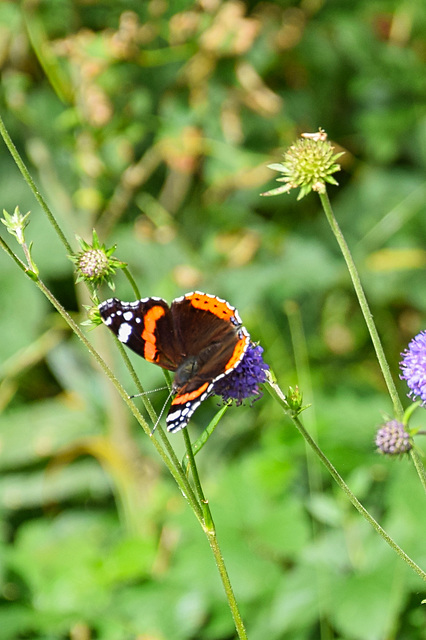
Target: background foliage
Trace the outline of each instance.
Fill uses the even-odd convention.
[[[400,352],[424,324],[426,112],[425,36],[426,10],[422,0],[406,3],[389,0],[238,2],[44,0],[0,3],[0,109],[11,135],[69,239],[77,234],[90,241],[93,226],[107,246],[118,243],[117,256],[128,263],[142,293],[170,299],[194,288],[217,294],[235,303],[254,340],[260,341],[281,385],[299,384],[312,408],[302,415],[306,425],[361,500],[419,566],[426,566],[424,495],[408,459],[390,461],[374,453],[374,432],[391,406],[344,265],[313,195],[296,204],[295,196],[261,199],[276,177],[267,167],[299,133],[325,127],[337,150],[345,150],[339,188],[330,189],[334,209],[356,259],[396,379]],[[1,318],[0,455],[0,626],[2,639],[225,639],[234,637],[233,625],[211,555],[198,526],[147,441],[83,349],[37,291],[5,255],[0,255]],[[420,579],[403,566],[342,496],[267,395],[252,407],[231,408],[198,459],[232,581],[251,639],[422,640],[426,625]],[[83,284],[75,286],[72,265],[3,145],[0,157],[1,204],[8,212],[33,210],[28,233],[42,278],[80,322],[88,297]],[[105,329],[88,334],[130,390],[133,386]],[[132,359],[147,389],[162,383],[161,371],[136,358]],[[196,412],[189,428],[195,438],[216,410],[212,399]],[[115,287],[121,299],[133,297],[121,273]],[[152,400],[160,409],[165,396],[155,393]],[[172,444],[183,453],[181,437],[175,436]],[[420,427],[425,420],[421,409],[415,416]]]

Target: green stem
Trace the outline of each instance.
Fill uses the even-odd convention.
[[[133,398],[137,397],[141,397],[144,406],[153,424],[157,424],[157,419],[158,417],[138,377],[130,359],[127,352],[124,348],[123,343],[116,338],[115,342],[126,367],[128,370],[138,392],[137,394],[131,396],[133,400]]]
[[[135,281],[129,270],[125,266],[122,270],[125,275],[127,278],[135,294],[136,299],[140,299],[141,297],[139,290]]]
[[[191,450],[193,455],[196,456],[198,454],[208,441],[210,437],[226,411],[228,410],[231,405],[231,401],[229,399],[228,403],[221,407],[196,441],[192,443]],[[189,457],[186,453],[181,463],[187,475],[191,466]]]
[[[114,375],[106,363],[97,352],[76,323],[64,308],[39,278],[30,277],[37,286],[60,314],[73,331],[80,339],[97,362],[107,376],[112,382],[120,395],[136,419],[142,427],[147,435],[151,436],[150,428],[139,411],[136,406],[129,397],[124,388]],[[171,473],[185,497],[186,497],[198,520],[203,524],[203,513],[190,484],[164,432],[161,439],[166,446],[167,452],[162,448],[160,444],[155,438],[151,438],[154,446]],[[7,254],[11,256],[22,270],[26,273],[26,268],[24,264],[16,258],[4,240],[0,236],[0,246],[4,249]]]
[[[30,273],[26,267],[0,237],[0,245],[5,251],[28,276],[32,279],[74,332],[80,339],[105,373],[112,382],[125,403],[144,430],[151,438],[154,446],[171,473],[183,494],[190,505],[206,534],[218,568],[240,640],[247,640],[247,636],[216,536],[214,525],[208,503],[204,497],[188,433],[184,429],[184,435],[197,493],[200,499],[199,503],[186,475],[175,454],[164,431],[159,426],[158,431],[163,444],[164,448],[154,439],[146,422],[133,402],[108,366],[82,332],[79,327],[50,291],[38,277],[38,273]],[[38,190],[8,133],[0,115],[0,132],[11,154],[28,185],[47,216],[69,255],[73,253],[72,249],[50,209]],[[129,271],[125,268],[125,274],[131,284],[137,298],[141,298],[138,288]]]
[[[188,431],[185,427],[182,431],[186,449],[186,456],[190,466],[195,486],[195,490],[203,510],[204,518],[204,528],[207,533],[214,531],[214,525],[208,502],[205,498],[200,480],[193,450]]]
[[[0,237],[0,245],[7,255],[12,258],[19,268],[25,273],[27,273],[27,267],[11,249],[1,236]]]
[[[215,528],[208,503],[204,497],[187,429],[183,431],[189,459],[198,497],[201,503],[199,503],[173,450],[170,445],[166,435],[161,428],[158,428],[163,443],[167,451],[167,454],[153,437],[152,442],[180,488],[193,510],[207,536],[219,572],[236,628],[240,640],[247,640],[247,636],[219,545],[217,541]],[[150,435],[149,428],[142,416],[110,369],[83,334],[78,326],[42,282],[38,278],[35,283],[82,341],[104,371],[147,434]],[[14,258],[20,268],[25,272],[25,265],[16,258],[8,246],[0,236],[0,244],[9,255]]]
[[[62,306],[51,293],[41,280],[37,280],[36,284],[84,344],[108,377],[113,383],[118,392],[148,436],[150,436],[154,446],[168,468],[181,490],[184,494],[199,520],[202,515],[200,508],[190,485],[173,451],[168,442],[167,438],[164,433],[163,442],[166,441],[169,449],[168,453],[173,452],[173,457],[176,459],[173,465],[168,456],[155,438],[152,438],[149,426],[135,405],[129,397],[126,391],[105,362],[97,352],[77,325]]]
[[[201,501],[201,506],[163,430],[158,428],[159,433],[167,452],[167,454],[155,439],[151,438],[154,446],[173,476],[180,489],[190,505],[207,536],[219,572],[239,638],[243,640],[247,640],[247,636],[243,622],[219,545],[217,541],[215,528],[208,503],[204,496],[196,467],[188,432],[184,429],[184,434],[188,457],[190,462],[197,493]],[[142,416],[120,383],[68,313],[51,293],[41,280],[38,278],[34,280],[38,287],[48,299],[83,343],[96,360],[107,376],[113,383],[118,392],[146,433],[151,436],[149,428]],[[0,245],[9,256],[13,258],[22,271],[26,272],[26,266],[14,254],[0,236]]]
[[[327,193],[320,194],[320,198],[329,223],[338,243],[346,262],[361,309],[371,337],[383,376],[385,381],[393,404],[395,416],[401,423],[404,419],[404,410],[393,379],[390,370],[365,294],[357,269],[349,248],[338,224],[334,216]],[[416,452],[412,449],[411,456],[424,490],[426,491],[426,471],[419,457]]]
[[[9,135],[3,121],[0,115],[0,133],[13,158],[30,189],[44,211],[57,234],[60,240],[64,245],[68,255],[72,255],[73,251],[72,248],[58,224],[53,214],[42,196],[38,190],[28,170]]]
[[[305,440],[325,466],[330,474],[358,511],[395,552],[398,554],[401,559],[426,582],[426,573],[401,549],[365,508],[351,491],[335,468],[306,430],[298,417],[288,410],[288,405],[285,396],[276,383],[270,380],[267,388],[270,392],[278,401],[292,421]]]
[[[222,554],[217,540],[215,531],[207,532],[209,544],[214,556],[217,567],[220,574],[227,598],[234,621],[238,636],[242,640],[247,640],[248,636],[242,619],[239,611],[238,606],[230,581]]]
[[[187,453],[186,456],[190,466],[198,498],[203,508],[204,520],[204,524],[203,529],[207,536],[223,585],[239,638],[242,640],[247,640],[247,635],[233,590],[222,554],[217,540],[216,531],[209,504],[204,495],[200,480],[193,450],[188,431],[186,428],[182,430]]]
[[[320,194],[320,199],[330,226],[335,236],[346,262],[359,303],[379,362],[380,367],[394,407],[395,416],[398,420],[402,421],[404,411],[395,384],[393,380],[387,360],[365,295],[357,269],[348,246],[333,213],[327,192]]]
[[[113,383],[118,392],[144,430],[146,434],[150,436],[155,448],[165,463],[178,485],[190,504],[196,516],[200,521],[202,514],[199,506],[191,487],[167,438],[162,429],[158,429],[163,441],[166,445],[168,456],[165,452],[156,439],[152,437],[150,429],[144,418],[130,398],[124,388],[118,380],[105,362],[87,339],[78,326],[42,282],[39,279],[36,284],[66,321],[83,343],[101,367],[105,373]],[[173,463],[169,458],[170,454],[173,459]]]
[[[410,455],[425,491],[426,493],[426,472],[424,466],[418,453],[413,446],[410,452]]]

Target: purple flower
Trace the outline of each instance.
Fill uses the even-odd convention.
[[[375,442],[379,452],[383,454],[396,455],[408,452],[412,447],[409,434],[407,432],[403,424],[396,420],[391,420],[384,424],[377,432]]]
[[[214,393],[221,396],[225,402],[231,399],[236,401],[236,405],[240,405],[247,397],[261,395],[258,385],[266,381],[266,373],[269,367],[263,360],[262,354],[264,349],[259,345],[255,346],[252,342],[248,347],[246,352],[241,362],[233,371],[216,382],[214,386]]]
[[[409,395],[413,400],[419,397],[422,402],[422,406],[426,406],[426,331],[422,331],[409,343],[408,348],[401,355],[403,359],[400,363],[400,367],[402,372],[401,379],[405,379],[410,390]]]

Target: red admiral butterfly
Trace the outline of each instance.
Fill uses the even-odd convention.
[[[216,382],[233,371],[240,363],[250,342],[250,336],[243,326],[237,310],[226,301],[215,296],[195,291],[175,299],[170,306],[161,298],[146,298],[133,302],[123,302],[113,297],[98,306],[103,321],[123,343],[146,360],[176,373],[171,391],[176,394],[172,402],[166,421],[168,431],[175,432],[185,427],[194,412],[206,398],[214,393],[213,387]]]

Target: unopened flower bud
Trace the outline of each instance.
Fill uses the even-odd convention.
[[[380,453],[390,455],[397,455],[405,453],[411,450],[412,446],[409,433],[405,429],[403,424],[396,420],[391,420],[380,427],[376,435],[375,443]]]

